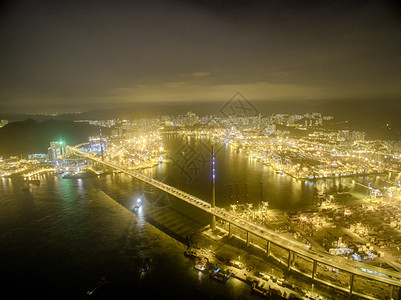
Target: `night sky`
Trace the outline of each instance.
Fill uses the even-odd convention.
[[[401,99],[401,11],[397,1],[198,1],[101,1],[23,1],[14,0],[2,4],[0,20],[0,112],[75,111],[135,102],[186,102],[204,101],[208,103],[229,99],[237,90],[253,100],[297,101],[333,99]]]

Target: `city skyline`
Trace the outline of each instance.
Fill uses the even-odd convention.
[[[376,99],[377,101],[387,99],[399,100],[401,95],[400,80],[400,27],[399,6],[393,1],[346,1],[290,2],[262,1],[139,1],[132,3],[121,1],[88,1],[84,3],[69,1],[53,4],[42,2],[17,1],[3,5],[1,34],[2,39],[0,64],[3,70],[0,80],[0,111],[5,112],[80,111],[100,107],[141,103],[181,103],[185,105],[202,102],[226,101],[238,90],[254,101],[284,101]]]

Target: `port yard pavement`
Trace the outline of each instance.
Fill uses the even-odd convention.
[[[373,246],[373,250],[377,252],[381,251],[385,253],[384,257],[380,258],[376,258],[375,260],[376,264],[385,263],[392,265],[397,271],[401,271],[401,265],[399,264],[400,254],[400,250],[395,247],[391,248],[381,248],[376,245],[371,243],[370,239],[375,237],[381,239],[381,238],[385,239],[389,237],[386,232],[377,235],[371,236],[369,235],[361,236],[356,233],[352,230],[340,225],[333,227],[334,223],[330,223],[322,226],[318,225],[318,233],[327,231],[331,233],[335,236],[342,236],[347,235],[352,238],[353,243],[364,245],[369,243]],[[369,199],[362,199],[360,200],[354,200],[352,205],[348,205],[349,208],[352,209],[355,215],[358,215],[357,219],[354,219],[353,223],[368,223],[371,227],[376,228],[384,222],[379,218],[375,217],[371,217],[370,212],[365,212],[359,207],[363,204],[368,204],[370,203]],[[400,237],[400,232],[396,230],[392,231],[391,236],[396,239]],[[317,234],[314,238],[317,242],[322,243]],[[357,212],[364,212],[362,214]]]
[[[386,263],[394,267],[397,271],[401,271],[401,266],[399,263],[399,257],[398,255],[396,256],[391,253],[390,249],[382,249],[377,246],[373,244],[372,243],[373,248],[376,252],[381,251],[385,252],[385,253],[384,257],[380,258],[379,257],[375,259],[376,264]],[[361,237],[350,229],[339,226],[338,226],[334,228],[326,228],[326,230],[331,232],[337,235],[338,236],[347,234],[348,235],[352,238],[353,242],[363,245],[370,242],[369,240],[370,236]]]
[[[343,236],[347,235],[352,238],[352,242],[355,244],[359,244],[364,245],[371,242],[370,240],[371,236],[367,235],[363,237],[354,232],[354,231],[334,222],[327,223],[326,221],[324,225],[315,225],[317,230],[313,236],[310,236],[304,232],[300,225],[293,224],[289,221],[287,221],[286,225],[292,226],[297,232],[301,233],[302,238],[306,239],[311,244],[311,248],[326,252],[328,251],[323,246],[323,241],[326,235],[329,233],[334,236]],[[382,263],[386,263],[394,267],[397,271],[401,271],[400,256],[401,251],[396,248],[385,248],[383,249],[373,244],[373,248],[376,252],[381,251],[385,253],[383,258],[376,257],[374,264],[378,265]],[[355,215],[359,215],[358,219],[354,219],[353,223],[364,222],[362,221],[368,222],[373,227],[377,227],[380,221],[373,218],[367,219],[362,218],[360,214],[357,214],[358,211],[362,211],[361,204],[369,204],[369,199],[361,199],[359,200],[353,200],[352,204],[345,206],[353,211],[354,211]],[[273,211],[268,214],[274,215],[276,220],[285,214],[281,211]],[[290,238],[294,237],[288,232],[282,232],[283,235]],[[395,231],[394,238],[400,237],[400,233]],[[385,233],[377,236],[379,238],[386,238]],[[343,206],[335,205],[334,208],[346,208]]]

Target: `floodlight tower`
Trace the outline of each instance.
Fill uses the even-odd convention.
[[[99,127],[99,139],[101,150],[101,158],[102,162],[104,162],[104,153],[103,144],[102,131],[100,125]],[[104,164],[102,164],[102,169],[104,174],[105,172],[105,168]]]

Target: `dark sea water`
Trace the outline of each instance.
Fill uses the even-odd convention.
[[[234,279],[222,284],[195,270],[191,261],[184,256],[186,236],[208,224],[210,217],[194,208],[178,200],[123,174],[116,174],[78,180],[66,179],[49,173],[40,176],[40,185],[30,185],[31,191],[21,191],[22,181],[6,178],[0,178],[0,261],[1,293],[3,299],[42,297],[48,299],[157,299],[162,297],[208,299],[259,299],[250,293],[250,286]],[[268,201],[271,207],[281,209],[306,207],[313,203],[314,188],[323,189],[339,184],[339,180],[314,183],[297,181],[289,176],[281,175],[255,161],[249,160],[244,149],[236,149],[220,143],[216,149],[216,205],[229,208],[232,203],[253,203],[255,208],[261,201]],[[175,186],[208,201],[211,197],[210,156],[208,139],[167,135],[164,140],[167,153],[164,163],[141,172]],[[349,180],[342,179],[341,183],[350,190],[354,198],[362,198],[365,194],[365,189]],[[152,258],[150,271],[145,274],[140,272],[143,261],[148,255]],[[90,296],[85,294],[99,283],[103,275],[107,282]],[[378,178],[361,178],[360,182],[380,183]],[[139,197],[144,205],[135,213],[134,206]]]

